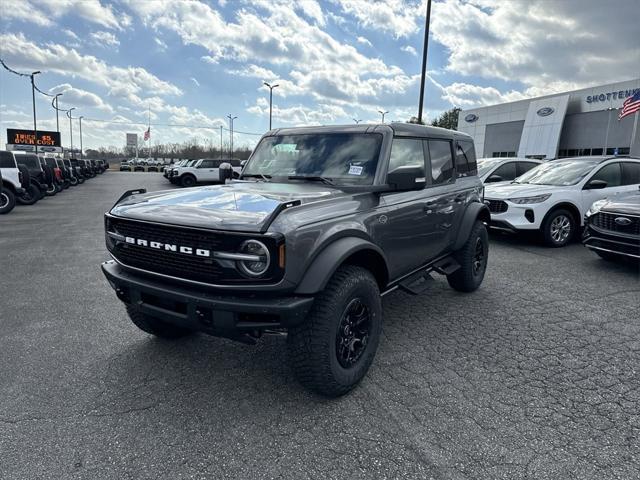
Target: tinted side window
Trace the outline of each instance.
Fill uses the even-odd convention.
[[[5,151],[1,151],[0,154],[0,168],[15,168],[16,166],[13,155],[12,153]]]
[[[232,167],[240,167],[241,165],[241,161],[236,159],[232,159],[234,160],[230,160],[229,163],[230,163]]]
[[[622,162],[622,185],[631,185],[640,184],[640,163],[626,162]]]
[[[517,175],[516,166],[516,162],[509,162],[504,164],[494,171],[491,175],[496,175],[500,177],[505,181],[515,179]]]
[[[203,160],[198,167],[199,168],[212,168],[213,166],[213,161],[209,160]]]
[[[425,164],[424,159],[424,153],[422,140],[414,139],[408,139],[394,138],[390,156],[388,171],[391,172],[402,166],[418,166],[424,169]]]
[[[477,175],[477,165],[474,146],[473,142],[462,140],[457,141],[456,158],[456,166],[457,174],[460,178],[462,176]]]
[[[590,181],[599,180],[607,182],[607,187],[616,187],[621,185],[621,172],[620,163],[616,162],[603,167],[592,177]]]
[[[432,182],[433,184],[444,183],[450,180],[453,174],[453,162],[451,150],[451,142],[446,140],[428,140],[429,155],[431,162],[431,170]]]
[[[517,165],[517,176],[519,176],[525,173],[538,165],[538,164],[531,162],[518,162]]]

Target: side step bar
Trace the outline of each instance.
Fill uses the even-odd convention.
[[[396,287],[407,293],[413,295],[420,295],[429,289],[433,280],[430,274],[431,270],[442,275],[449,275],[460,269],[460,264],[452,257],[446,257],[412,274],[399,283]]]

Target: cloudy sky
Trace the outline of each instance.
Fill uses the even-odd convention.
[[[45,92],[62,94],[60,108],[74,106],[83,119],[84,146],[123,145],[125,131],[142,134],[150,106],[153,142],[183,141],[191,138],[219,142],[219,125],[227,126],[226,114],[234,114],[237,132],[236,144],[251,146],[268,127],[268,92],[261,82],[280,83],[274,91],[274,126],[352,123],[354,118],[369,122],[379,121],[378,109],[389,110],[386,120],[405,120],[416,114],[426,0],[114,0],[0,0],[0,56],[11,67],[20,71],[42,70],[35,83]],[[425,111],[429,119],[454,105],[465,108],[640,77],[640,8],[637,0],[433,0]],[[7,127],[31,127],[31,94],[29,81],[0,69],[0,124],[3,140]],[[41,127],[55,130],[55,116],[48,98],[38,94],[37,107]],[[64,143],[68,143],[68,119],[61,126]]]

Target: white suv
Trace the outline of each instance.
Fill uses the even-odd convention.
[[[477,159],[478,172],[478,176],[483,183],[494,183],[508,181],[512,181],[516,178],[522,175],[543,162],[541,160],[512,157],[493,157],[489,158],[481,158]]]
[[[216,182],[220,182],[219,168],[222,163],[228,163],[232,165],[234,179],[238,177],[242,169],[241,161],[236,159],[201,159],[188,163],[186,166],[178,167],[172,171],[171,181],[184,187],[191,187],[199,183]]]
[[[511,183],[487,184],[485,188],[485,202],[491,211],[491,227],[514,231],[521,230],[540,230],[546,244],[553,247],[565,246],[574,236],[583,224],[585,214],[595,201],[613,197],[619,194],[638,190],[640,183],[640,159],[629,157],[611,157],[594,156],[565,159],[545,162],[519,177]]]
[[[0,151],[0,171],[2,180],[2,184],[0,190],[0,214],[7,213],[13,209],[16,203],[15,197],[24,194],[22,173],[19,171],[14,154],[9,151]]]

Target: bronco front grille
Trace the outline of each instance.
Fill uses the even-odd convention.
[[[507,211],[508,209],[508,205],[506,202],[498,200],[486,200],[485,202],[488,206],[491,213],[503,213]]]
[[[594,226],[603,230],[631,235],[640,236],[640,217],[636,217],[627,215],[602,212],[600,212],[593,216],[592,223]],[[616,218],[624,218],[629,220],[631,222],[625,225],[616,222]]]
[[[107,234],[107,247],[116,260],[125,265],[150,272],[192,281],[211,284],[248,283],[256,283],[255,279],[247,278],[240,273],[233,262],[216,260],[211,256],[207,257],[141,246],[114,239]],[[106,231],[128,237],[166,244],[176,245],[198,249],[205,249],[211,252],[237,252],[243,242],[249,238],[256,238],[263,242],[273,253],[271,258],[276,258],[276,239],[268,236],[240,234],[151,223],[115,217],[108,215],[105,221]],[[272,283],[284,274],[278,267],[277,262],[273,262],[265,276],[260,278],[260,283]]]

